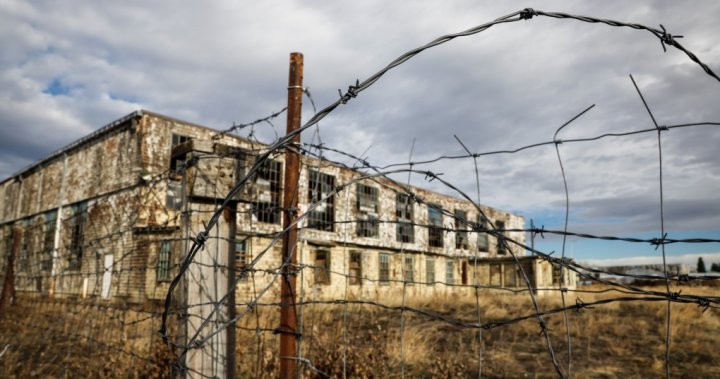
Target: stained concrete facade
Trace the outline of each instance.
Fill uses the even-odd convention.
[[[151,112],[139,111],[121,118],[0,183],[0,250],[6,258],[11,251],[13,238],[21,238],[15,261],[15,283],[17,291],[58,296],[91,296],[135,302],[162,300],[188,247],[188,238],[194,236],[265,146],[261,144]],[[404,290],[420,295],[462,290],[449,284],[525,287],[511,254],[525,256],[523,248],[482,231],[496,227],[503,230],[524,229],[524,218],[500,210],[480,205],[486,219],[481,219],[477,205],[465,200],[405,185],[309,157],[303,157],[298,195],[300,212],[307,216],[300,224],[298,263],[303,269],[298,277],[306,295],[313,298],[382,297]],[[218,237],[228,241],[213,261],[226,278],[238,275],[236,296],[239,303],[254,297],[252,288],[279,288],[275,273],[281,265],[280,243],[272,240],[281,232],[283,157],[280,153],[234,197],[233,234]],[[557,285],[548,262],[531,259],[527,265],[535,289]],[[503,235],[524,245],[526,235],[521,231],[505,231]],[[259,257],[254,273],[242,271],[252,260]],[[563,286],[575,286],[571,276]]]

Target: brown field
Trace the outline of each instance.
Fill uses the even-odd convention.
[[[482,331],[482,344],[478,339],[478,330],[457,327],[438,319],[405,311],[401,320],[399,311],[364,305],[316,305],[303,307],[303,337],[300,344],[301,352],[313,365],[300,364],[306,377],[350,377],[390,377],[429,378],[478,377],[479,368],[483,377],[541,378],[557,377],[536,318]],[[172,356],[156,336],[159,321],[140,312],[112,311],[74,305],[55,304],[38,309],[20,302],[0,319],[0,377],[162,377],[168,375]],[[572,375],[579,378],[663,377],[665,373],[665,322],[667,302],[626,301],[607,304],[568,313],[572,348]],[[705,310],[694,305],[672,303],[671,376],[676,377],[720,377],[720,366],[715,362],[720,346],[720,310],[712,308]],[[278,326],[278,311],[262,307],[258,312],[247,315],[238,323],[237,364],[238,377],[276,377],[278,373],[277,349],[279,337],[270,331]],[[480,297],[482,322],[505,320],[533,313],[528,294],[504,295],[483,292]],[[474,323],[478,317],[474,296],[430,300],[405,304]],[[545,317],[556,357],[566,373],[568,353],[563,313]],[[576,297],[585,302],[624,295],[616,293],[591,294],[570,292],[566,296],[567,304],[575,304]],[[718,287],[682,287],[682,294],[718,296]],[[556,294],[539,297],[540,310],[561,306],[560,296]],[[155,335],[150,344],[148,335]]]

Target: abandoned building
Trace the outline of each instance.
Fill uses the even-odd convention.
[[[30,295],[85,297],[140,302],[163,299],[189,246],[188,240],[196,234],[266,145],[147,111],[137,111],[113,122],[41,160],[0,183],[0,238],[3,267],[0,271],[5,276],[8,257],[14,252],[14,283],[16,291]],[[483,219],[472,202],[413,187],[404,186],[382,177],[364,177],[361,172],[304,155],[302,159],[298,199],[300,212],[306,210],[299,234],[298,265],[304,268],[298,282],[307,297],[330,299],[346,296],[378,298],[402,289],[416,295],[461,291],[463,284],[504,287],[526,287],[510,251],[521,257],[521,263],[535,289],[558,287],[559,271],[546,261],[527,256],[521,246],[487,235],[484,228],[498,228],[507,238],[525,244],[523,229],[524,218],[482,205]],[[281,243],[273,240],[281,232],[283,155],[272,156],[231,202],[205,249],[196,258],[198,278],[208,275],[208,267],[235,274],[237,302],[253,297],[253,290],[265,286],[276,292],[273,274],[281,265]],[[566,275],[564,287],[575,286],[574,276]],[[253,270],[246,270],[255,259]]]

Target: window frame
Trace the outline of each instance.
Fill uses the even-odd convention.
[[[440,248],[444,247],[443,224],[443,210],[441,206],[436,204],[427,204],[428,214],[428,246]]]
[[[360,251],[351,250],[349,253],[348,269],[349,277],[349,285],[362,285],[363,280],[362,275],[363,268],[362,261],[362,254]]]
[[[71,206],[72,214],[70,217],[70,225],[68,229],[70,233],[70,243],[68,251],[68,270],[81,270],[84,252],[84,245],[85,231],[87,224],[88,207],[87,202],[80,202]]]
[[[313,169],[308,169],[308,203],[313,209],[308,212],[307,217],[307,227],[312,229],[333,232],[335,219],[334,214],[335,208],[334,204],[335,176]]]
[[[171,271],[171,258],[173,247],[173,241],[169,240],[161,240],[158,249],[158,258],[156,268],[156,282],[166,282],[171,280],[170,269]]]
[[[426,283],[430,285],[434,285],[436,281],[435,274],[435,258],[429,256],[425,258],[426,264]]]
[[[356,229],[356,233],[357,237],[376,238],[379,236],[379,224],[378,220],[379,202],[379,188],[360,183],[356,183],[356,210],[357,214]]]
[[[454,209],[455,231],[455,241],[456,249],[460,249],[467,250],[469,247],[469,242],[467,228],[468,223],[467,220],[467,211],[459,209]]]
[[[253,212],[258,222],[270,224],[282,224],[282,215],[281,211],[282,203],[282,183],[283,163],[277,160],[267,158],[259,167],[255,176],[255,191],[252,206]],[[258,182],[262,180],[268,183],[262,186],[266,188],[269,195],[269,201],[260,201],[261,187]]]
[[[314,285],[331,285],[331,251],[328,249],[315,249],[314,266]],[[320,259],[320,255],[325,255],[323,260]]]
[[[390,277],[390,254],[384,253],[380,253],[378,256],[378,283],[382,285],[386,285],[390,283],[391,278]]]

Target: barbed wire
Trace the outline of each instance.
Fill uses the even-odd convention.
[[[250,128],[249,146],[206,154],[193,154],[176,168],[143,177],[140,182],[88,200],[89,212],[106,209],[114,222],[104,222],[98,217],[87,217],[86,234],[79,243],[66,235],[60,238],[50,262],[59,267],[57,275],[48,273],[46,240],[51,223],[48,212],[28,214],[0,226],[4,253],[14,249],[8,242],[20,238],[15,285],[22,300],[16,312],[0,315],[1,330],[22,329],[27,340],[18,342],[1,332],[0,345],[5,344],[2,354],[25,354],[45,338],[61,341],[66,349],[47,358],[37,375],[68,375],[72,355],[82,356],[87,348],[140,363],[139,377],[157,368],[198,377],[211,377],[236,370],[215,367],[241,349],[228,341],[249,332],[254,346],[257,356],[253,363],[243,357],[237,367],[252,367],[254,377],[261,376],[273,360],[262,355],[266,340],[286,332],[282,327],[266,327],[275,321],[259,312],[288,306],[272,299],[287,270],[300,279],[299,299],[291,304],[299,317],[298,341],[309,340],[325,332],[305,322],[311,307],[342,306],[342,313],[331,314],[341,326],[339,370],[322,362],[315,345],[298,343],[294,356],[278,356],[278,360],[293,360],[314,376],[347,377],[354,366],[350,326],[354,320],[350,305],[386,312],[398,326],[400,376],[412,375],[409,327],[417,318],[473,333],[479,378],[489,369],[483,367],[484,341],[495,337],[481,332],[534,321],[555,372],[560,378],[578,374],[572,329],[573,320],[583,312],[614,303],[666,303],[664,373],[670,377],[672,331],[671,304],[694,305],[703,312],[720,309],[720,297],[673,291],[672,284],[717,282],[719,276],[669,273],[664,245],[720,243],[720,238],[670,238],[664,223],[662,131],[720,125],[719,121],[659,125],[634,80],[630,77],[655,128],[561,140],[558,136],[565,127],[595,106],[587,108],[558,128],[551,140],[511,149],[475,153],[455,135],[466,154],[414,160],[414,141],[407,162],[382,165],[373,164],[367,149],[357,156],[324,144],[318,123],[342,104],[346,104],[390,71],[426,50],[458,38],[476,34],[496,25],[521,21],[541,16],[648,31],[660,40],[663,51],[670,45],[685,54],[711,77],[720,80],[710,68],[665,30],[610,20],[526,8],[462,32],[446,35],[405,53],[363,81],[356,80],[335,102],[317,112],[309,89],[303,89],[315,113],[300,129],[265,145],[256,142],[253,126],[271,121],[285,112],[286,108],[246,124],[235,124],[210,136],[211,141],[225,140],[243,128]],[[660,236],[655,238],[598,235],[569,230],[570,196],[560,145],[652,133],[658,134]],[[485,156],[518,153],[543,146],[554,146],[564,183],[565,213],[563,230],[496,225],[491,209],[481,205],[478,160]],[[297,211],[300,215],[288,228],[259,220],[256,194],[243,199],[242,192],[256,184],[268,161],[289,150],[302,155],[302,172],[308,183],[311,170],[320,173],[328,167],[353,171],[324,190],[316,179],[310,196],[310,186],[293,194],[307,209],[290,209],[280,204],[263,209],[286,216]],[[406,207],[433,206],[433,199],[410,185],[411,174],[438,184],[479,216],[476,222],[445,208],[434,208],[449,224],[424,223],[416,213],[409,222],[392,216],[392,210],[378,210],[374,221],[359,217],[353,209],[352,192],[361,183],[371,183],[390,194],[406,196]],[[566,237],[645,244],[662,250],[662,275],[637,274],[587,266],[566,257]],[[369,222],[379,228],[404,225],[416,230],[435,230],[444,240],[464,233],[468,248],[429,249],[417,242],[398,241],[395,246],[357,240],[357,226]],[[318,233],[326,233],[339,242],[342,258],[340,266],[303,261],[311,251],[303,247],[294,252],[300,257],[298,264],[275,256],[275,249],[291,227],[298,227],[300,245],[308,245]],[[167,182],[190,173],[215,195],[192,208],[187,200],[179,210],[167,207]],[[436,309],[438,304],[413,304],[422,287],[469,294],[473,307],[469,315]],[[473,160],[476,197],[468,194],[441,173],[421,168],[426,164],[459,159]],[[521,295],[530,305],[521,313],[492,318],[487,312],[491,303],[480,300],[487,294]],[[242,153],[249,159],[227,193],[220,174],[201,167],[205,160],[233,158]],[[367,248],[388,255],[388,276],[353,270],[352,251]],[[473,262],[472,278],[436,277],[435,258],[455,262]],[[523,235],[563,237],[559,257],[528,244]],[[534,281],[542,273],[524,264],[529,257],[558,270],[560,279],[545,288]],[[355,283],[398,289],[400,300],[362,295]],[[468,234],[488,236],[507,253],[502,258],[469,242]],[[553,316],[562,314],[566,349],[555,349],[549,324]],[[310,215],[343,199],[345,206],[336,212],[345,216],[325,222],[312,221]],[[220,256],[219,245],[257,244],[240,265],[237,255]],[[218,232],[222,214],[231,214],[236,224],[248,227],[225,237]],[[432,279],[416,275],[415,256],[433,259]],[[62,205],[55,217],[65,234],[76,228],[76,213],[64,218]],[[46,278],[60,283],[52,299],[33,287]],[[496,284],[489,265],[487,277],[480,274],[479,264],[490,255],[489,263],[503,265]],[[291,138],[315,125],[311,143],[298,145],[290,143]],[[570,288],[569,275],[603,286],[596,289]],[[561,306],[553,306],[539,294],[560,295]],[[213,367],[195,363],[197,353],[211,358]],[[328,151],[351,160],[352,164],[327,159]],[[79,246],[82,250],[79,268],[69,267]],[[340,296],[322,295],[323,289],[338,286]],[[25,224],[22,237],[13,236],[19,221]],[[103,288],[106,273],[111,276],[107,297]],[[112,196],[128,195],[122,207]],[[152,351],[163,341],[169,351]],[[220,278],[227,278],[227,289],[219,289]],[[165,244],[176,245],[161,258]],[[662,292],[646,284],[665,284]],[[56,307],[67,307],[70,312],[52,312]],[[114,259],[110,264],[101,261],[110,253]],[[504,276],[508,271],[514,277],[511,285]],[[392,180],[392,176],[407,176],[407,181]],[[595,297],[587,302],[579,298],[591,294]],[[603,276],[636,280],[632,283]],[[201,295],[189,300],[192,290]]]

